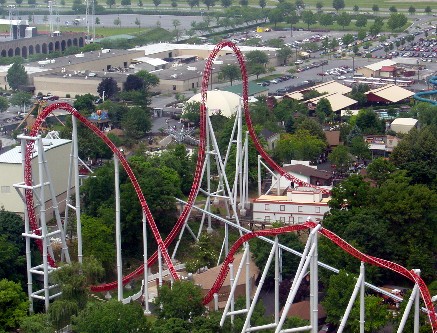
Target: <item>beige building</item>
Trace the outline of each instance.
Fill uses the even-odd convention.
[[[262,195],[258,198],[253,200],[253,220],[256,222],[263,222],[269,224],[276,221],[286,224],[296,224],[305,222],[309,216],[316,220],[322,220],[325,213],[329,211],[328,203],[330,198],[323,198],[321,190],[307,187],[299,187],[294,189],[288,188],[285,196],[277,195]]]
[[[382,67],[392,66],[396,65],[396,62],[392,60],[388,59],[381,61],[356,69],[355,72],[362,75],[366,77],[380,77]]]
[[[0,204],[5,210],[24,215],[24,204],[21,198],[15,189],[13,185],[23,182],[24,176],[23,172],[21,147],[18,146],[0,155]],[[56,195],[61,211],[65,210],[65,204],[70,155],[71,151],[71,140],[59,139],[43,139],[44,151]],[[32,172],[35,185],[38,181],[38,149],[34,147],[34,153],[32,159]],[[53,211],[50,193],[47,186],[45,192],[47,211],[47,218],[53,218]]]
[[[407,134],[412,128],[417,127],[418,121],[417,119],[411,118],[397,118],[391,123],[390,128],[397,133]]]

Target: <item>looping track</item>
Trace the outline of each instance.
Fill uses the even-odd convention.
[[[244,114],[249,133],[257,150],[270,167],[290,181],[300,186],[306,186],[320,189],[324,193],[329,193],[329,191],[304,182],[286,173],[264,150],[255,133],[250,116],[248,104],[248,78],[243,55],[233,43],[226,41],[217,45],[211,53],[206,63],[202,84],[202,100],[200,110],[200,140],[193,184],[186,205],[172,230],[165,240],[162,240],[158,229],[134,174],[125,158],[114,144],[101,131],[67,103],[55,103],[47,107],[38,117],[29,134],[34,137],[38,135],[41,124],[50,113],[57,109],[62,109],[70,113],[100,137],[118,158],[126,171],[135,189],[142,208],[173,279],[179,279],[167,251],[168,247],[180,232],[191,209],[200,187],[202,171],[206,152],[206,127],[207,121],[206,102],[208,86],[213,61],[220,50],[226,47],[230,47],[237,57],[242,72],[243,88],[242,94]],[[428,289],[420,276],[395,263],[367,255],[360,252],[338,236],[326,229],[322,228],[318,231],[345,251],[362,261],[372,265],[386,268],[398,273],[418,284],[423,299],[428,312],[428,316],[432,325],[433,332],[437,333],[437,318],[435,314]],[[257,236],[271,236],[303,229],[313,228],[316,224],[311,221],[303,224],[290,226],[269,230],[262,230],[247,234],[241,237],[232,247],[222,266],[221,270],[213,286],[204,299],[204,304],[210,303],[214,293],[219,291],[229,270],[229,265],[234,259],[234,254],[243,243]],[[33,191],[25,190],[26,205],[30,224],[34,232],[40,234],[38,227],[33,198]],[[25,167],[25,185],[32,186],[32,171],[31,162],[33,154],[34,142],[29,140],[26,146]],[[91,287],[92,292],[102,292],[117,288],[117,281],[113,282]],[[143,273],[144,267],[143,265],[123,278],[123,285]],[[154,265],[158,257],[157,251],[148,260],[148,266]],[[52,268],[56,266],[54,259],[49,256],[48,260]],[[38,247],[42,252],[42,244],[39,240]]]

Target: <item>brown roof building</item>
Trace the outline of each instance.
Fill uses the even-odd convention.
[[[293,303],[288,312],[287,317],[296,317],[301,319],[310,321],[310,313],[311,315],[310,306],[310,301],[305,300],[301,302]],[[321,304],[318,304],[318,314],[319,324],[323,322],[327,315],[326,312]]]
[[[303,176],[308,179],[309,177],[309,183],[313,185],[320,186],[332,186],[333,175],[332,173],[314,168],[301,164],[295,164],[282,167],[284,170],[289,173]]]

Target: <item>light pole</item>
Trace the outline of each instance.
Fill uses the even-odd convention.
[[[352,75],[353,77],[355,73],[354,58],[356,57],[352,56],[353,63],[352,66],[353,64],[352,69]]]
[[[105,91],[103,91],[102,96],[102,102],[106,101],[105,100]]]

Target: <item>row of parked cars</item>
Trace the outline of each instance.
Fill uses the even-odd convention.
[[[286,81],[292,79],[296,78],[296,76],[287,74],[273,79],[268,81],[257,82],[257,85],[264,86],[268,86],[271,84],[275,84]]]
[[[316,61],[306,65],[303,65],[296,69],[297,72],[300,72],[314,68],[316,68],[327,65],[328,64],[328,60],[323,60],[319,61]]]

